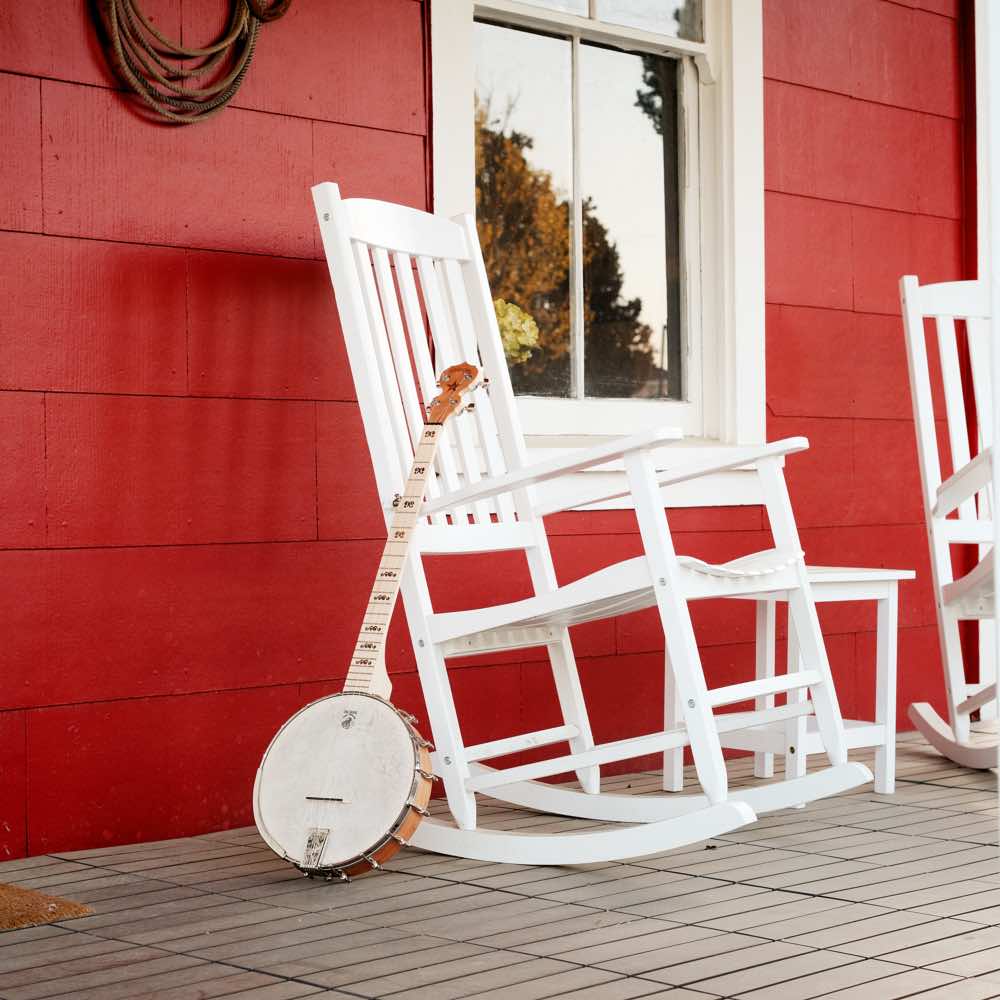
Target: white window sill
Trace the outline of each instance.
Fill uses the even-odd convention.
[[[665,506],[679,508],[758,505],[763,502],[757,478],[751,469],[736,469],[707,476],[672,486],[663,491]],[[609,492],[625,488],[624,463],[617,461],[536,487],[544,507],[556,504],[562,496],[573,495],[583,476],[589,488],[608,486]],[[716,442],[689,438],[654,452],[655,468],[662,470],[697,461],[721,458],[737,448]],[[596,445],[612,438],[601,436],[537,436],[528,436],[529,459],[532,463],[563,454],[574,448]],[[630,497],[623,497],[576,509],[589,510],[633,509]]]

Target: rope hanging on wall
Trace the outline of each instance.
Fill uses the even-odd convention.
[[[139,97],[151,117],[177,124],[189,124],[204,120],[220,112],[236,93],[250,65],[261,25],[284,16],[293,0],[232,0],[231,12],[226,29],[218,40],[204,48],[189,48],[165,37],[140,10],[137,0],[98,0],[96,6],[105,37],[107,57],[114,72]],[[195,86],[200,77],[209,79],[203,86]]]

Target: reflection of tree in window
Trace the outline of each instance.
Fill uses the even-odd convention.
[[[531,136],[505,127],[502,120],[490,117],[489,105],[478,102],[476,116],[477,221],[493,295],[518,305],[533,316],[539,327],[538,346],[525,361],[510,365],[517,393],[569,396],[570,360],[569,258],[566,251],[569,237],[570,204],[558,196],[548,171],[531,167],[524,153],[534,145]],[[618,250],[590,199],[583,202],[584,235],[585,313],[586,395],[631,395],[655,375],[650,326],[640,322],[641,300],[622,297],[623,277]],[[590,372],[616,372],[617,387],[608,392],[606,376],[598,382],[590,379]]]

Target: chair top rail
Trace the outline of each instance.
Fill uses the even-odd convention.
[[[351,239],[392,251],[440,259],[469,260],[469,251],[462,227],[450,220],[407,207],[369,199],[346,199],[342,202],[348,222],[348,232]]]
[[[921,285],[918,278],[912,275],[907,275],[902,279],[906,289],[907,297],[914,293],[914,305],[923,316],[930,317],[948,316],[955,318],[990,318],[990,298],[988,286],[985,282],[971,280],[936,283]]]

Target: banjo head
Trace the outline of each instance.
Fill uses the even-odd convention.
[[[374,695],[346,693],[329,696],[304,707],[283,725],[264,754],[256,778],[253,801],[255,821],[262,838],[279,855],[306,871],[341,870],[372,855],[400,826],[414,803],[422,808],[429,797],[430,782],[420,774],[421,751],[416,734],[392,706]]]

